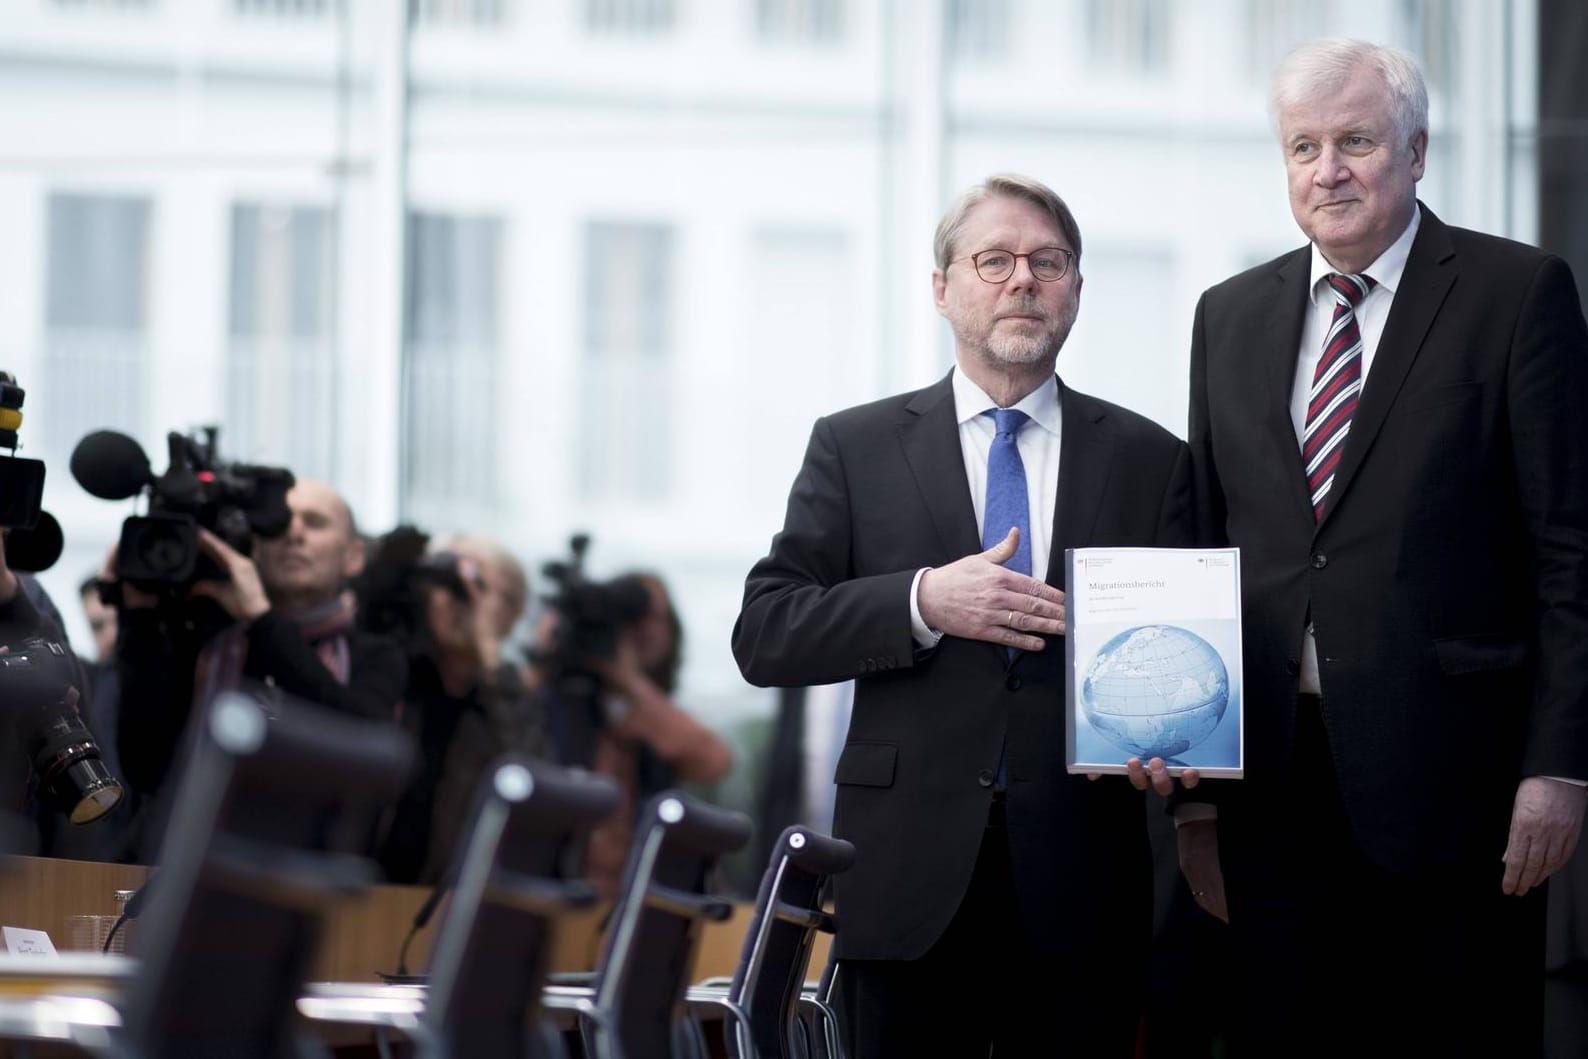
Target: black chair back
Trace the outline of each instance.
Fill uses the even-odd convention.
[[[559,920],[566,913],[594,905],[595,889],[580,878],[585,840],[590,830],[617,807],[621,794],[616,784],[606,777],[510,755],[495,762],[481,781],[469,825],[449,873],[456,881],[432,950],[429,989],[423,1019],[445,1054],[463,1056],[535,1057],[540,1055],[540,1037],[525,1031],[534,1023]]]
[[[754,911],[727,997],[747,1016],[747,1027],[731,1025],[726,1037],[728,1053],[734,1059],[781,1057],[787,1059],[806,1054],[798,1010],[817,932],[835,933],[837,922],[824,908],[830,877],[848,870],[855,861],[853,844],[796,825],[782,831],[761,881]],[[745,1050],[735,1030],[747,1030],[753,1048]]]
[[[619,1056],[623,1059],[661,1059],[673,1055],[681,1034],[689,1033],[685,996],[705,923],[729,919],[733,902],[710,895],[717,863],[722,856],[745,846],[753,826],[745,813],[715,808],[678,791],[665,791],[655,796],[637,816],[634,838],[593,985],[596,1016],[585,1023],[587,1050],[594,1057]]]
[[[125,1001],[123,1050],[138,1055],[277,1057],[297,1053],[294,1005],[315,954],[329,904],[376,881],[377,872],[363,850],[376,814],[400,789],[413,756],[411,739],[393,726],[352,719],[298,703],[266,706],[242,693],[228,691],[197,717],[158,868],[140,926],[140,970]]]

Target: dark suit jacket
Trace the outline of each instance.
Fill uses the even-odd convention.
[[[1309,249],[1295,251],[1209,289],[1198,306],[1193,334],[1190,431],[1200,510],[1211,540],[1241,547],[1244,588],[1247,778],[1229,792],[1237,826],[1302,778],[1284,774],[1294,731],[1298,664],[1307,616],[1314,622],[1330,743],[1353,836],[1370,859],[1394,871],[1471,862],[1497,874],[1516,785],[1526,774],[1588,778],[1588,413],[1588,336],[1570,269],[1559,259],[1514,242],[1447,226],[1426,209],[1382,335],[1321,524],[1311,515],[1289,402],[1308,293]]]
[[[934,650],[917,655],[907,601],[915,572],[982,551],[961,451],[950,381],[819,419],[771,553],[752,568],[732,643],[745,678],[759,685],[812,685],[859,677],[848,738],[838,765],[835,831],[857,845],[857,866],[837,879],[840,955],[846,958],[909,959],[923,955],[950,922],[969,882],[988,815],[994,771],[1007,732],[1010,844],[1023,915],[1036,947],[1081,959],[1100,950],[1140,955],[1150,926],[1149,871],[1140,796],[1117,778],[1094,783],[1064,774],[1063,642],[1011,659],[998,645],[945,636]],[[1189,512],[1189,463],[1184,444],[1142,416],[1062,387],[1061,469],[1048,581],[1062,588],[1064,548],[1092,545],[1147,545],[1182,540]]]

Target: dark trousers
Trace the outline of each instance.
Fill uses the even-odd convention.
[[[1140,1002],[1141,982],[1100,982],[1098,970],[1072,954],[1033,951],[1023,927],[1011,866],[1002,799],[994,801],[970,885],[959,908],[945,932],[925,955],[913,961],[841,960],[837,980],[850,1054],[855,1059],[902,1057],[1028,1059],[1062,1056],[1110,1059],[1132,1055],[1138,1029],[1133,1014]]]
[[[1220,825],[1235,961],[1236,1025],[1231,1037],[1232,1053],[1244,1057],[1332,1055],[1359,1056],[1415,1054],[1530,1059],[1541,1052],[1544,899],[1540,889],[1523,898],[1505,897],[1500,888],[1503,869],[1497,851],[1492,863],[1408,873],[1389,872],[1365,859],[1352,837],[1341,800],[1318,700],[1303,696],[1299,711],[1294,783],[1283,802],[1245,807]],[[1461,783],[1460,763],[1452,762],[1450,782]],[[1225,843],[1226,822],[1235,841]]]

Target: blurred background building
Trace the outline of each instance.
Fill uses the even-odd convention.
[[[571,531],[592,531],[595,575],[638,564],[666,574],[689,629],[683,699],[721,727],[769,714],[772,698],[741,683],[727,646],[746,570],[768,545],[816,415],[939,378],[952,359],[948,333],[930,306],[930,230],[953,192],[994,170],[1029,172],[1066,195],[1085,234],[1081,319],[1059,365],[1069,383],[1132,406],[1184,434],[1188,325],[1205,286],[1299,243],[1265,112],[1266,75],[1289,46],[1315,35],[1352,35],[1405,46],[1425,62],[1432,93],[1432,147],[1421,196],[1446,220],[1561,249],[1588,278],[1588,15],[1568,0],[345,0],[0,0],[0,363],[28,388],[27,453],[49,462],[47,504],[67,527],[68,553],[45,580],[60,600],[97,564],[133,505],[94,501],[70,479],[66,460],[82,434],[106,426],[136,435],[163,469],[165,432],[218,422],[223,455],[328,479],[350,497],[367,530],[413,520],[428,530],[491,533],[533,564],[561,555]]]

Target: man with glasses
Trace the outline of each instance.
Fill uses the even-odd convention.
[[[1067,205],[1050,189],[1026,177],[996,176],[962,194],[941,220],[934,242],[933,298],[955,334],[956,367],[933,386],[819,419],[791,494],[784,528],[750,573],[732,644],[743,674],[758,685],[805,686],[855,679],[855,702],[836,776],[835,832],[858,847],[857,866],[837,879],[839,982],[855,1055],[1046,1055],[1125,1056],[1133,1052],[1150,926],[1150,870],[1142,796],[1120,779],[1092,783],[1064,771],[1064,551],[1068,546],[1181,544],[1189,515],[1188,453],[1181,441],[1138,415],[1061,385],[1055,361],[1078,313],[1081,236]]]

